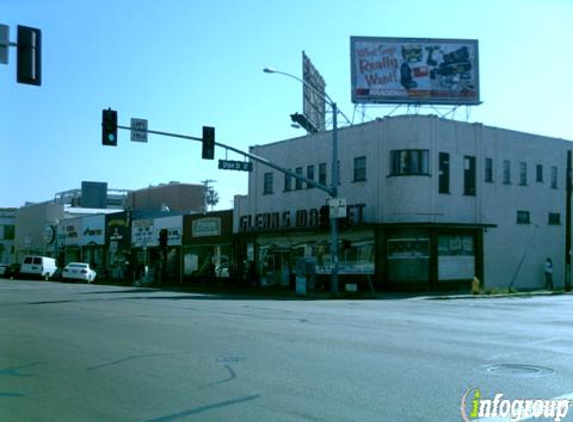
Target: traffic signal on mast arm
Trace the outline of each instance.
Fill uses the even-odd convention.
[[[215,145],[215,128],[213,127],[203,126],[202,147],[202,158],[212,160],[214,159]]]
[[[117,111],[110,109],[104,109],[102,113],[102,144],[108,146],[117,146]]]
[[[40,29],[17,25],[17,82],[20,83],[38,86],[41,86],[41,70],[42,66],[41,59],[41,52],[42,48],[41,43],[42,38]]]

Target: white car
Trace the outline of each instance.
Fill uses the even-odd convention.
[[[95,280],[96,276],[96,272],[86,263],[72,262],[66,265],[62,273],[62,278],[65,280],[81,280],[86,282],[91,283]]]

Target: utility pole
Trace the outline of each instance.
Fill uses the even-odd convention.
[[[572,174],[572,150],[567,150],[567,158],[566,203],[565,246],[565,291],[570,293],[571,289],[571,222],[571,205],[573,185]]]

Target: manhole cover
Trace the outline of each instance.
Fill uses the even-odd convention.
[[[520,364],[496,364],[494,365],[487,365],[482,367],[486,372],[495,375],[503,376],[526,377],[542,377],[551,375],[555,373],[554,369],[540,366]]]

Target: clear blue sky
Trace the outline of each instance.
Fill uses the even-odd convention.
[[[247,173],[218,170],[216,161],[202,161],[200,143],[150,135],[149,144],[131,143],[128,131],[120,131],[118,148],[101,146],[101,109],[110,107],[119,111],[119,123],[128,126],[131,117],[148,119],[150,129],[200,136],[202,125],[215,125],[217,140],[247,150],[249,146],[303,135],[301,130],[291,128],[289,114],[302,109],[302,87],[294,80],[261,72],[268,66],[301,76],[301,53],[304,49],[327,82],[327,92],[347,115],[352,117],[354,107],[350,100],[350,36],[370,36],[479,39],[482,106],[470,107],[468,121],[573,140],[570,100],[573,94],[570,82],[573,65],[573,1],[569,0],[283,0],[0,0],[0,23],[9,25],[15,42],[17,24],[43,29],[43,85],[39,88],[16,83],[16,49],[11,48],[9,65],[0,65],[0,207],[21,206],[27,201],[48,201],[57,192],[80,187],[81,180],[106,181],[111,188],[135,189],[172,181],[195,183],[211,178],[222,199],[217,209],[231,208],[233,194],[247,194]],[[385,115],[392,109],[376,108],[366,111],[371,118]],[[466,119],[465,107],[455,116]],[[216,158],[225,158],[224,151],[217,149]],[[227,159],[242,159],[230,153]]]

